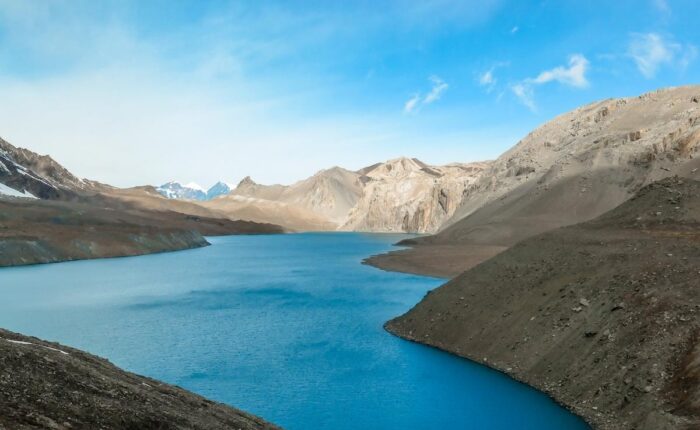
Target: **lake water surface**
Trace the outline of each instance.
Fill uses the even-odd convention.
[[[387,250],[403,236],[342,233],[263,236],[235,236],[212,238],[213,247],[149,256],[0,269],[0,327],[77,347],[108,358],[120,367],[187,388],[195,392],[261,416],[290,430],[395,429],[530,429],[536,430],[587,429],[585,424],[540,393],[480,365],[390,335],[381,328],[385,321],[406,311],[443,281],[438,279],[386,272],[359,264],[364,257]]]

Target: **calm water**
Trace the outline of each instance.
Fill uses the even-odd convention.
[[[223,237],[210,239],[214,246],[196,250],[140,257],[67,263],[0,270],[0,326],[74,346],[106,357],[123,368],[175,384],[264,417],[290,430],[325,429],[583,429],[587,426],[541,394],[482,366],[391,336],[381,328],[385,321],[406,311],[428,291],[442,283],[437,279],[385,272],[359,264],[363,257],[389,249],[400,236],[349,234],[300,234],[296,235]]]

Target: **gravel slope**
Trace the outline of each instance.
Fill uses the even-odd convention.
[[[621,206],[592,221],[556,230],[525,240],[506,251],[462,274],[430,293],[408,313],[387,323],[385,328],[399,336],[445,350],[491,366],[548,393],[600,429],[700,429],[700,182],[675,177],[651,184]]]
[[[48,429],[62,430],[75,429],[154,430],[200,430],[233,429],[247,430],[266,429],[273,430],[279,428],[257,417],[209,400],[179,388],[121,370],[105,360],[78,350],[0,329],[0,430]]]

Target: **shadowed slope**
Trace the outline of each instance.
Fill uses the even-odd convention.
[[[0,428],[19,430],[40,428],[61,430],[80,428],[125,430],[226,429],[254,430],[278,428],[257,417],[209,400],[179,388],[121,370],[105,360],[75,349],[0,329],[0,364],[4,374],[0,381]]]
[[[386,329],[400,336],[446,350],[492,366],[545,391],[601,429],[643,429],[654,430],[700,427],[700,381],[698,367],[700,360],[700,287],[698,269],[700,262],[700,182],[677,178],[669,178],[643,188],[636,196],[619,207],[592,221],[552,231],[526,240],[466,272],[429,294],[408,313],[386,324]]]

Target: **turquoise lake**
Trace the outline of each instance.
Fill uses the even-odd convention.
[[[344,233],[310,234],[264,236],[234,236],[210,238],[213,246],[194,250],[146,256],[0,269],[0,327],[77,347],[105,357],[122,368],[171,383],[261,416],[289,430],[330,429],[468,429],[511,430],[588,429],[584,423],[542,394],[495,371],[440,351],[396,338],[383,330],[382,323],[408,310],[429,291],[444,282],[438,279],[386,272],[360,264],[364,257],[389,250],[403,236]]]

